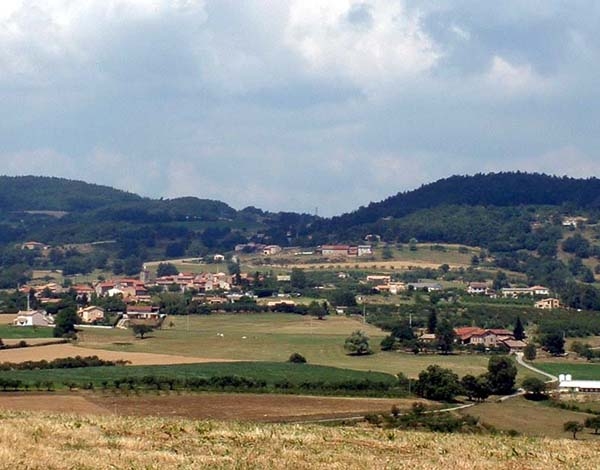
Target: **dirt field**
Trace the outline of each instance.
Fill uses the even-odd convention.
[[[96,393],[71,392],[62,394],[48,393],[0,393],[0,409],[23,411],[65,412],[80,414],[107,415],[181,417],[195,419],[210,419],[232,421],[275,422],[303,421],[330,418],[360,416],[372,412],[388,412],[394,404],[402,408],[409,408],[415,400],[300,396],[268,394],[261,395],[245,394],[219,394],[215,393],[199,394],[163,394],[119,395]]]
[[[2,350],[0,352],[0,362],[18,362],[42,360],[42,359],[49,360],[60,358],[80,356],[91,356],[95,355],[104,360],[126,360],[130,361],[132,365],[163,365],[192,363],[215,362],[232,362],[224,359],[206,358],[136,352],[121,352],[87,348],[77,347],[71,344],[58,344],[45,346]]]

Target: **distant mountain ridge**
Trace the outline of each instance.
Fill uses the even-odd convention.
[[[114,203],[136,202],[143,200],[140,196],[106,186],[99,185],[63,178],[27,175],[29,176],[0,176],[0,211],[63,211],[67,212],[91,210]]]
[[[361,207],[355,211],[320,221],[315,228],[336,231],[359,225],[369,224],[386,217],[401,218],[423,209],[430,209],[442,205],[495,206],[501,207],[525,205],[546,205],[557,206],[570,203],[579,208],[593,209],[600,207],[600,179],[596,178],[581,179],[552,176],[544,174],[515,172],[503,172],[501,173],[478,174],[471,176],[461,176],[457,175],[424,185],[412,191],[402,192],[378,202],[374,202],[365,207]]]

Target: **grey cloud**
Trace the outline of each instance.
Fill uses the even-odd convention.
[[[0,99],[6,119],[0,120],[0,162],[7,173],[46,173],[113,185],[149,196],[191,195],[220,199],[236,207],[252,205],[272,210],[313,211],[316,206],[323,215],[334,215],[453,173],[519,169],[580,175],[600,171],[594,162],[600,142],[597,84],[599,45],[595,29],[600,20],[600,7],[593,1],[560,2],[550,1],[530,2],[420,1],[400,2],[417,21],[412,37],[432,46],[431,64],[413,73],[398,73],[392,68],[388,76],[361,69],[358,56],[336,57],[336,50],[327,51],[326,66],[306,59],[320,39],[318,25],[300,22],[301,27],[315,26],[317,33],[306,37],[303,53],[290,40],[288,27],[292,13],[301,15],[311,2],[216,1],[164,3],[160,14],[122,15],[115,19],[99,2],[68,30],[58,33],[41,3],[14,18],[29,34],[12,37],[0,35]],[[397,43],[403,36],[367,36],[390,5],[389,1],[354,2],[339,15],[340,34],[356,34],[357,42],[369,38],[383,55]],[[499,76],[493,77],[494,60],[505,68]],[[418,66],[422,51],[410,56]]]

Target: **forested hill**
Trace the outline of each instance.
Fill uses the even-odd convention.
[[[314,228],[320,231],[339,232],[355,226],[372,223],[385,217],[401,218],[423,209],[433,208],[444,205],[493,206],[503,207],[525,205],[546,205],[557,206],[571,203],[575,208],[590,209],[600,207],[600,178],[581,179],[515,172],[500,173],[480,174],[472,176],[454,176],[424,185],[415,190],[396,194],[380,202],[372,203],[353,212],[321,221]]]
[[[0,211],[6,212],[23,211],[52,211],[79,212],[110,205],[142,201],[141,197],[137,195],[109,187],[54,177],[30,176],[0,176]]]

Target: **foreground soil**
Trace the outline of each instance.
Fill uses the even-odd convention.
[[[158,418],[99,416],[76,416],[64,414],[45,414],[26,412],[3,412],[0,430],[0,457],[3,468],[54,469],[112,469],[117,468],[140,469],[230,469],[358,469],[381,468],[429,470],[443,468],[480,470],[485,469],[596,469],[600,444],[563,439],[559,440],[482,435],[440,434],[355,427],[327,427],[316,425],[226,423],[222,422]]]
[[[81,347],[70,344],[53,344],[42,346],[0,350],[0,362],[14,362],[37,361],[45,359],[49,361],[55,359],[60,358],[80,356],[97,356],[105,360],[125,360],[130,361],[132,365],[164,365],[193,363],[216,362],[233,362],[229,360],[174,355],[134,352],[122,352],[105,350]]]
[[[409,408],[415,400],[328,397],[264,394],[229,394],[207,393],[198,394],[162,392],[160,395],[149,393],[126,395],[122,394],[70,392],[60,393],[31,393],[0,393],[0,409],[28,411],[69,412],[84,414],[138,416],[180,417],[198,419],[213,419],[231,421],[276,422],[315,420],[345,417],[363,416],[368,413],[389,411],[394,404],[402,408]]]

